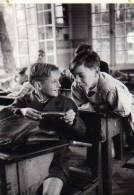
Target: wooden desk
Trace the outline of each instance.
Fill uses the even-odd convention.
[[[122,131],[122,119],[116,115],[107,114],[107,115],[102,114],[92,113],[89,112],[88,119],[87,117],[87,122],[89,125],[89,129],[91,129],[91,131],[89,135],[95,135],[94,133],[94,129],[98,128],[98,134],[100,130],[103,132],[103,136],[105,137],[105,141],[106,142],[102,143],[102,171],[103,189],[103,194],[106,195],[112,195],[112,138],[115,136],[119,135]],[[121,144],[121,139],[119,144],[120,146]],[[101,118],[101,123],[99,119],[99,118]],[[94,149],[94,153],[96,152]]]
[[[15,98],[13,97],[4,96],[0,96],[0,105],[6,106],[12,104]]]
[[[37,146],[36,150],[33,146],[32,151],[31,153],[31,151],[27,149],[27,153],[24,149],[24,151],[19,151],[15,153],[0,153],[0,195],[22,195],[20,194],[34,195],[37,189],[43,180],[48,174],[49,166],[53,158],[53,152],[62,148],[68,146],[68,143],[63,142],[59,142],[59,143],[48,146],[40,146],[40,150]]]

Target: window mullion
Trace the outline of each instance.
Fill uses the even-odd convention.
[[[114,66],[113,67],[116,65],[115,58],[115,50],[116,52],[115,45],[115,15],[114,8],[114,4],[109,4],[109,10],[110,24],[109,23],[110,27],[109,25],[110,29],[110,66]]]

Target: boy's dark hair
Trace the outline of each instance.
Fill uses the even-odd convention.
[[[84,43],[80,43],[76,49],[75,50],[75,55],[80,54],[82,52],[88,51],[92,51],[92,46],[88,44]]]
[[[52,64],[42,63],[36,63],[32,64],[29,70],[29,80],[32,85],[34,82],[35,81],[41,81],[50,76],[51,72],[53,71],[57,71],[59,70],[57,66],[56,68],[56,66]]]
[[[88,48],[86,43],[86,47],[80,51],[76,53],[76,55],[73,59],[70,65],[70,67],[69,67],[71,72],[73,73],[76,68],[81,65],[85,65],[83,66],[90,68],[100,67],[100,58],[98,54],[90,49],[89,46]]]

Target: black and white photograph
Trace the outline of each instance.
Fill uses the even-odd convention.
[[[12,0],[4,0],[0,2],[0,195],[134,195],[134,3],[131,1],[123,3],[117,1],[113,3],[107,2],[63,2],[58,0],[54,2],[36,1],[31,3],[27,0],[22,3],[13,3]]]

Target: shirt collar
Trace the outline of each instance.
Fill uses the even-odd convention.
[[[47,102],[47,101],[50,99],[46,97],[42,97],[44,96],[36,91],[34,91],[34,94],[36,98],[39,102],[43,104]]]

